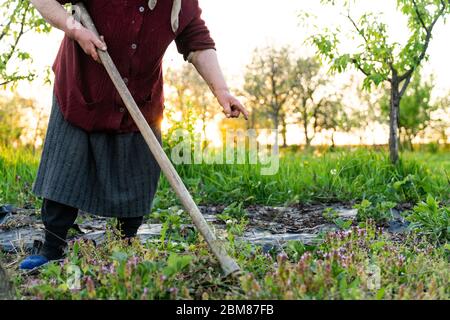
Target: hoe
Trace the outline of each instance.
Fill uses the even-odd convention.
[[[194,224],[209,246],[211,250],[221,264],[225,276],[229,276],[238,273],[240,269],[237,263],[230,257],[221,241],[217,239],[216,235],[213,233],[174,167],[160,145],[153,132],[142,114],[121,76],[118,70],[107,51],[97,50],[102,63],[110,77],[122,99],[126,107],[136,124],[144,138],[150,150],[157,161],[162,171],[184,207],[192,219]],[[79,15],[80,22],[88,29],[98,36],[97,30],[86,8],[82,3],[78,3],[74,8]]]

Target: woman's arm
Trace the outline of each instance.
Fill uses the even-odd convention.
[[[195,67],[199,73],[206,82],[222,107],[223,107],[223,111],[228,118],[238,118],[242,112],[245,119],[248,119],[249,113],[236,97],[234,97],[230,92],[222,72],[217,58],[216,51],[212,49],[196,51],[189,55],[188,59]]]
[[[95,61],[100,62],[96,49],[106,50],[106,46],[104,42],[93,34],[92,32],[85,28],[70,15],[63,7],[60,3],[55,0],[31,0],[31,2],[49,24],[61,30],[70,38],[78,42],[86,54],[90,55]]]

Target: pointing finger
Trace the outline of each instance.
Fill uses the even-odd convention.
[[[249,114],[249,113],[245,108],[240,102],[241,101],[236,100],[234,104],[234,105],[238,110],[238,112],[242,112],[243,115],[246,120],[248,120]]]
[[[225,117],[230,118],[232,115],[232,111],[229,104],[227,104],[223,106],[223,113],[227,116]]]

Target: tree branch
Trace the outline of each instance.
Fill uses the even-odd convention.
[[[427,31],[424,45],[422,50],[419,56],[416,61],[415,65],[413,66],[401,76],[399,76],[399,82],[405,81],[400,92],[403,93],[407,90],[406,89],[410,82],[412,75],[417,68],[417,67],[425,57],[432,37],[432,32],[437,22],[444,12],[447,7],[446,1],[441,0],[441,6],[440,10],[439,10],[428,28],[425,25],[425,30]]]
[[[13,12],[11,16],[6,25],[4,25],[4,26],[0,35],[0,42],[8,33],[8,29],[9,29],[11,25],[14,20],[15,19],[11,19],[12,16],[13,18],[16,14],[21,4],[21,1],[18,1],[17,5],[13,11]]]
[[[352,58],[352,62],[364,75],[369,76],[370,76],[370,73],[369,73],[365,70],[364,69],[357,60],[357,59]]]
[[[14,42],[11,46],[10,51],[6,56],[5,61],[5,65],[10,60],[16,49],[21,37],[22,37],[25,32],[25,24],[28,11],[30,7],[30,4],[28,3],[24,10],[21,21],[21,26],[19,31]]]
[[[354,20],[350,15],[348,12],[347,17],[351,22],[354,27],[360,35],[364,40],[367,46],[368,46],[369,42],[363,31],[360,29]]]
[[[402,88],[399,93],[400,98],[402,98],[406,91],[406,90],[410,83],[412,78],[413,73],[411,73],[405,80],[404,85],[403,83]]]
[[[412,0],[413,5],[418,18],[420,23],[424,29],[428,32],[428,29],[424,21],[417,4],[416,0]]]

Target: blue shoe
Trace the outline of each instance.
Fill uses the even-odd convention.
[[[45,257],[46,256],[38,255],[31,255],[26,258],[20,263],[19,268],[21,270],[32,270],[42,266],[48,263],[50,260]]]

